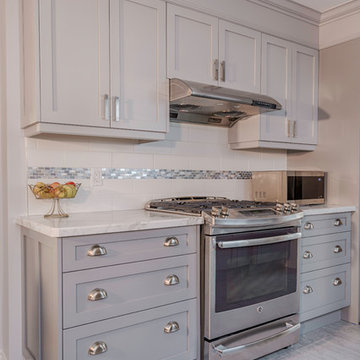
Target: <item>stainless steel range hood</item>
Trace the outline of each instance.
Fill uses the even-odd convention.
[[[280,103],[268,96],[241,91],[229,89],[211,85],[177,79],[170,79],[170,121],[179,122],[187,122],[219,126],[231,127],[239,120],[262,113],[281,109],[282,107]]]

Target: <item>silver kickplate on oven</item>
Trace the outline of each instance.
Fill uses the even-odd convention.
[[[205,340],[204,347],[204,360],[217,360],[221,359],[228,360],[253,360],[291,345],[298,342],[300,333],[300,326],[298,314],[292,316],[283,318],[264,325],[216,340],[212,342]]]

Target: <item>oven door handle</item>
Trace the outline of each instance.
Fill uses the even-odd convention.
[[[288,335],[300,329],[300,323],[295,324],[295,325],[288,322],[285,323],[286,329],[280,332],[265,338],[245,344],[236,346],[231,348],[228,348],[223,345],[213,346],[213,350],[217,352],[220,357],[228,355],[233,354],[242,350],[249,347],[260,344],[264,342]]]
[[[245,247],[261,245],[270,244],[292,240],[298,239],[301,238],[301,234],[302,233],[298,232],[296,233],[288,234],[284,235],[269,237],[253,239],[248,240],[226,241],[219,241],[217,244],[219,248],[226,249],[232,248]]]

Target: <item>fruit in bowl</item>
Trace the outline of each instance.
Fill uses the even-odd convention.
[[[51,184],[45,184],[42,182],[38,182],[34,185],[28,185],[37,199],[48,199],[55,198],[53,199],[74,198],[76,195],[77,191],[81,184],[77,184],[71,181],[63,185],[58,182],[54,182]]]

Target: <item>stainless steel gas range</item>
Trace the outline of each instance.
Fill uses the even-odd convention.
[[[254,359],[298,342],[300,325],[298,320],[299,300],[299,262],[298,258],[300,233],[299,228],[303,214],[296,204],[262,203],[258,202],[232,200],[216,197],[183,197],[149,201],[144,208],[150,210],[200,216],[205,217],[201,232],[201,300],[202,358],[206,360],[224,359],[235,360],[247,360]]]

